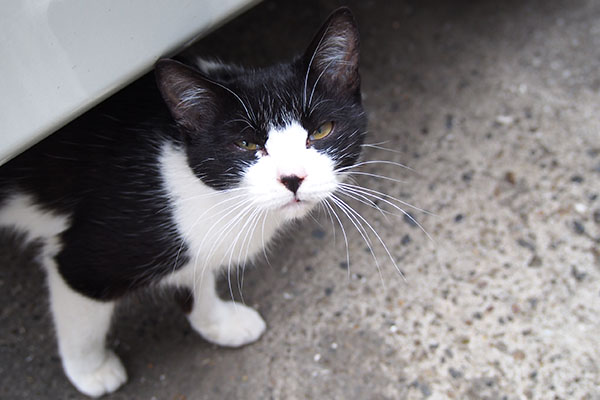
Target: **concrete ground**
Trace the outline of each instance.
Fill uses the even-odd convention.
[[[433,239],[405,218],[385,217],[364,204],[353,204],[378,232],[407,278],[401,279],[382,246],[375,246],[379,270],[359,233],[345,220],[350,252],[349,274],[343,237],[338,226],[335,236],[327,215],[306,220],[281,240],[269,259],[244,274],[244,301],[259,308],[270,328],[259,342],[238,350],[216,348],[195,335],[167,295],[133,297],[121,309],[110,340],[129,371],[130,382],[109,399],[600,399],[600,3],[594,0],[500,1],[353,1],[348,3],[355,12],[362,34],[362,68],[365,103],[370,119],[369,143],[378,143],[394,152],[367,147],[364,159],[402,162],[414,171],[387,164],[366,165],[362,171],[394,177],[402,183],[362,176],[358,182],[436,214],[432,216],[406,207]],[[18,251],[18,240],[4,235],[0,255],[0,399],[82,399],[64,377],[56,353],[42,273],[31,261],[31,252]],[[301,51],[326,15],[342,1],[294,1],[266,1],[197,44],[194,50],[244,64],[265,64]]]

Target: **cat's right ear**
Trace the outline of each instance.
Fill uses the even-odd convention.
[[[358,94],[360,89],[359,60],[359,35],[356,23],[351,11],[345,6],[334,11],[323,25],[304,54],[304,61],[308,68],[307,79],[309,78],[326,83],[333,87],[340,88],[350,93]]]
[[[179,62],[169,59],[160,59],[155,65],[155,76],[159,90],[170,112],[177,124],[189,130],[194,131],[211,122],[217,111],[217,94],[218,88],[198,72],[190,67]]]

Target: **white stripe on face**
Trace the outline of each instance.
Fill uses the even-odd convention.
[[[269,133],[265,148],[267,152],[273,159],[277,168],[277,177],[295,175],[302,178],[306,177],[306,170],[303,164],[308,133],[298,122],[294,121],[283,129],[272,129]]]

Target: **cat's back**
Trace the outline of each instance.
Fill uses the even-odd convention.
[[[169,195],[164,182],[161,160],[166,148],[173,149],[179,145],[169,118],[163,118],[163,111],[139,97],[143,105],[133,103],[138,97],[134,93],[112,99],[110,104],[103,104],[51,135],[0,168],[0,227],[9,227],[25,233],[27,239],[59,240],[60,246],[48,246],[63,264],[75,266],[70,274],[77,277],[70,283],[91,297],[106,298],[120,294],[160,273],[156,270],[163,265],[173,268],[173,254],[185,250],[173,221]],[[159,265],[159,267],[143,269],[139,266]],[[98,277],[106,277],[107,281],[98,281]],[[143,108],[145,113],[136,113]],[[124,257],[123,249],[128,249]]]
[[[165,143],[173,140],[168,122],[154,89],[150,83],[144,80],[122,92],[83,115],[0,167],[0,206],[9,198],[18,194],[31,196],[33,202],[63,213],[70,213],[83,199],[108,198],[157,185],[158,158]]]

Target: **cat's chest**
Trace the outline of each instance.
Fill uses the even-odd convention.
[[[193,173],[188,165],[184,154],[172,146],[166,145],[161,158],[161,169],[166,190],[169,195],[171,212],[179,235],[182,239],[181,251],[186,247],[188,262],[198,267],[213,269],[221,267],[234,267],[242,264],[255,255],[262,252],[264,247],[282,224],[281,219],[273,213],[257,209],[242,188],[220,191],[215,190],[202,183]]]

